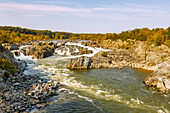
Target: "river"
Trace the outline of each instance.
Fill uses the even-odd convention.
[[[64,85],[64,86],[59,89],[59,95],[56,97],[49,98],[50,105],[44,109],[40,111],[34,110],[32,112],[57,113],[87,113],[85,112],[94,113],[129,113],[127,112],[134,113],[169,113],[170,109],[170,94],[163,94],[155,91],[151,88],[146,87],[143,83],[144,78],[153,72],[140,69],[125,68],[121,69],[104,69],[106,68],[101,69],[79,70],[70,70],[65,68],[67,62],[74,56],[60,55],[54,55],[45,59],[33,60],[27,59],[29,58],[22,55],[17,58],[23,58],[28,64],[28,68],[23,72],[26,74],[36,74],[42,77],[59,82]]]

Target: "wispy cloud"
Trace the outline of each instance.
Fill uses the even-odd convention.
[[[62,6],[50,5],[45,5],[29,4],[13,3],[0,3],[0,10],[16,10],[14,11],[19,10],[23,11],[21,10],[30,11],[39,11],[54,12],[90,12],[91,10],[84,8],[78,8],[66,7]]]
[[[161,9],[161,7],[140,5],[138,4],[131,4],[127,3],[119,5],[111,5],[113,4],[107,5],[103,4],[92,7],[88,7],[84,8],[85,7],[80,7],[80,3],[76,2],[66,1],[57,2],[59,1],[36,1],[31,4],[21,3],[12,2],[14,3],[0,3],[0,10],[1,12],[6,11],[24,12],[23,16],[30,16],[35,17],[44,16],[49,14],[60,15],[64,15],[72,16],[72,15],[81,17],[86,18],[101,18],[115,20],[139,20],[144,19],[147,17],[151,18],[156,17],[170,17],[170,13],[166,11]],[[78,4],[74,6],[73,4],[74,4]],[[67,4],[66,6],[63,4]],[[71,4],[73,5],[68,5],[69,4]]]
[[[0,14],[0,17],[8,16],[6,14]]]
[[[45,15],[37,14],[26,14],[23,16],[35,17],[41,17]]]
[[[62,4],[67,5],[65,4],[70,5],[80,5],[80,3],[71,1],[34,1],[32,2],[37,3],[41,4],[39,3],[44,4]]]
[[[164,14],[168,12],[165,11],[160,9],[160,7],[153,7],[141,5],[135,4],[126,4],[122,5],[102,5],[94,8],[94,10],[98,11],[109,12],[125,13],[129,14],[127,13],[142,14]]]

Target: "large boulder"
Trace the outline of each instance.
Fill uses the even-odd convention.
[[[73,59],[72,59],[68,62],[66,67],[72,69],[90,69],[92,65],[91,66],[92,62],[91,58],[87,57],[83,57],[85,56],[79,58]]]
[[[4,46],[6,49],[11,50],[18,50],[20,45],[18,44],[13,44],[5,43],[1,45]]]
[[[119,50],[115,49],[115,50],[107,52],[105,52],[101,51],[96,54],[92,57],[91,58],[89,57],[82,57],[70,60],[67,65],[66,67],[70,69],[86,69],[97,68],[95,69],[102,68],[120,68],[118,69],[125,67],[131,67],[136,68],[134,67],[141,68],[143,64],[142,63],[140,59],[138,59],[138,57],[126,50]],[[90,67],[89,65],[90,63]]]
[[[10,50],[18,50],[19,49],[19,45],[15,44],[11,44],[8,48]]]
[[[36,59],[40,59],[45,58],[49,56],[52,56],[54,52],[55,48],[56,46],[57,48],[56,44],[50,43],[37,43],[35,44],[28,46],[30,47],[25,47],[21,49],[20,48],[20,53],[21,51],[24,55],[29,56],[34,56],[31,58]]]
[[[170,89],[170,58],[169,60],[158,65],[158,69],[154,71],[151,75],[145,78],[144,83],[148,86],[153,87],[164,93],[168,92]]]

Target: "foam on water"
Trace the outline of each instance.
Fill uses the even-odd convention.
[[[99,86],[95,85],[87,86],[88,85],[83,85],[82,83],[75,80],[75,79],[76,78],[71,76],[72,72],[68,69],[58,69],[58,68],[54,66],[49,66],[41,65],[33,69],[38,69],[43,70],[44,73],[54,73],[52,74],[48,74],[50,75],[46,77],[54,80],[59,81],[63,84],[76,90],[78,90],[84,92],[93,96],[99,99],[103,99],[109,101],[114,101],[119,102],[125,104],[130,107],[133,108],[149,108],[161,110],[166,112],[167,113],[168,113],[168,110],[162,107],[152,106],[146,104],[142,101],[137,98],[130,98],[130,100],[125,98],[122,96],[118,94],[114,93],[114,89],[113,91],[109,91],[101,89]],[[80,95],[78,93],[74,92],[73,92],[69,90],[69,93],[73,93],[77,95],[78,97],[83,98],[88,101],[90,102],[94,102],[93,101],[91,98],[89,101],[89,97]]]
[[[83,48],[87,48],[88,50],[92,50],[94,52],[91,54],[85,54],[80,56],[80,57],[83,56],[91,57],[98,53],[98,52],[103,51],[111,51],[113,50],[99,48],[87,46],[82,45],[80,41],[79,43],[74,43],[68,42],[64,45],[71,45],[83,47]]]
[[[29,47],[31,45],[22,45],[24,46],[20,46],[19,49],[22,49],[26,47]]]
[[[13,54],[15,59],[26,60],[27,59],[32,60],[32,56],[26,56],[21,52],[18,50],[13,50],[11,51]],[[20,56],[16,56],[14,53],[15,52],[19,52],[20,54]]]
[[[66,48],[67,50],[66,55],[70,55],[72,53],[68,52],[71,50],[67,47]]]
[[[65,53],[65,48],[61,53],[61,50],[55,50],[55,54],[56,53],[59,55],[64,55]]]
[[[72,71],[68,70],[70,69],[63,68],[59,68],[54,65],[55,64],[50,64],[49,62],[56,62],[72,58],[77,58],[82,56],[86,56],[89,57],[93,56],[100,51],[111,51],[107,49],[97,48],[96,48],[85,46],[80,43],[73,43],[67,42],[66,45],[72,45],[79,46],[84,48],[88,48],[88,50],[92,50],[93,52],[92,54],[88,54],[72,56],[69,54],[69,48],[65,48],[62,53],[61,50],[54,50],[60,55],[64,55],[65,53],[65,49],[68,49],[68,50],[66,53],[67,57],[57,57],[47,58],[47,62],[44,63],[33,68],[35,70],[41,70],[41,73],[45,73],[49,75],[44,77],[49,78],[58,82],[58,81],[70,88],[74,90],[75,90],[75,91],[69,90],[71,89],[65,89],[71,94],[77,95],[80,98],[84,99],[89,102],[90,102],[96,107],[102,111],[101,108],[95,105],[93,99],[90,98],[90,96],[86,96],[78,94],[76,91],[76,90],[88,94],[94,97],[99,99],[103,99],[107,101],[115,101],[126,105],[132,108],[137,108],[146,109],[144,108],[156,109],[158,113],[169,113],[169,110],[165,108],[162,106],[152,106],[145,103],[141,100],[137,98],[131,97],[132,98],[127,98],[121,95],[122,94],[115,93],[115,91],[113,89],[112,91],[108,90],[99,88],[101,87],[99,86],[103,84],[95,85],[88,85],[90,86],[80,83],[82,82],[77,81],[73,75],[72,77]],[[20,57],[15,56],[15,58],[19,59],[26,58],[28,59],[28,56],[24,56],[22,53]],[[76,48],[77,49],[76,51],[78,52],[78,49]],[[60,65],[59,63],[58,65]],[[62,63],[61,65],[63,65]],[[48,66],[47,64],[48,63]]]

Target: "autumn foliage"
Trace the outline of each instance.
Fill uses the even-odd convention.
[[[97,33],[99,34],[80,33],[80,34],[64,32],[54,32],[47,30],[35,30],[17,27],[4,26],[0,26],[0,43],[16,43],[41,40],[47,40],[66,39],[71,39],[90,40],[99,40],[101,41],[109,39],[111,40],[115,40],[120,39],[124,41],[130,39],[134,40],[145,41],[149,44],[153,44],[157,46],[164,44],[170,47],[170,27],[166,29],[160,28],[151,29],[151,30],[147,28],[136,29],[127,31],[124,31],[120,33],[109,33],[103,34]]]

